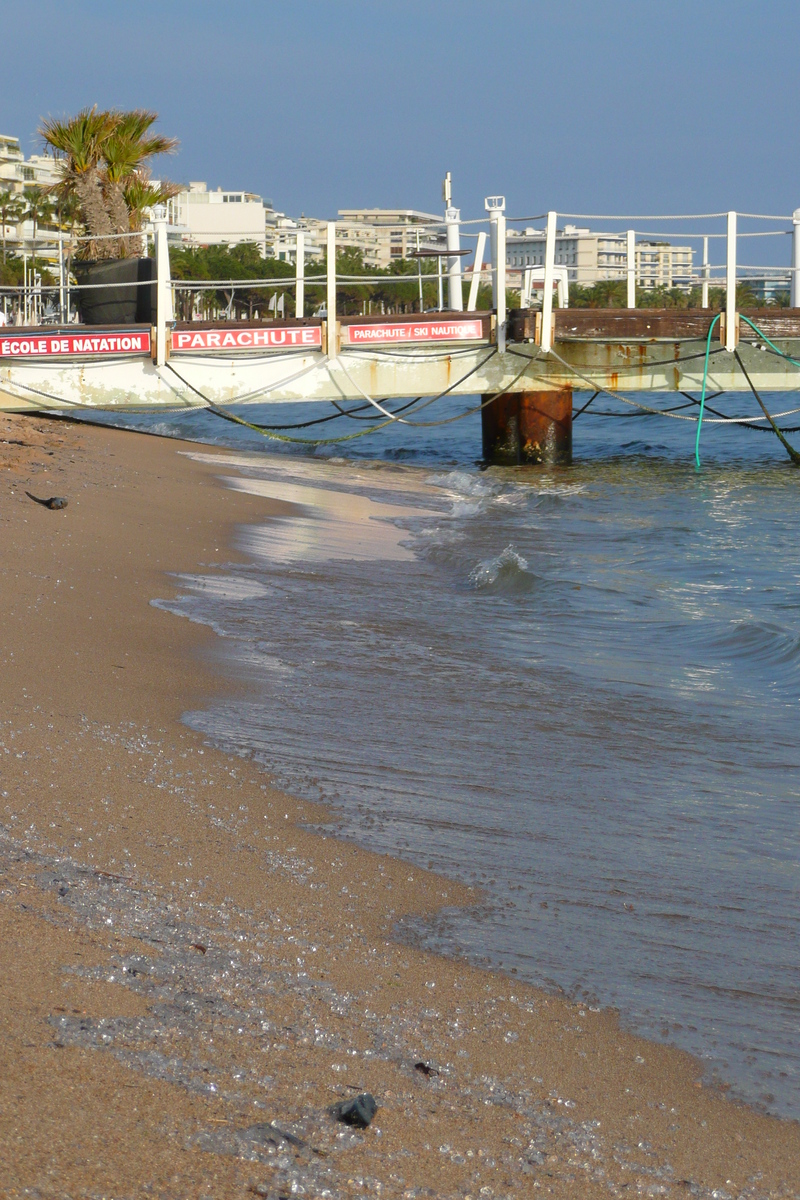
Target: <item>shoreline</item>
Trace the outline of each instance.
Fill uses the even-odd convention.
[[[3,896],[0,987],[4,1053],[0,1149],[9,1194],[88,1195],[101,1188],[132,1197],[148,1185],[175,1197],[208,1186],[214,1196],[277,1195],[299,1181],[308,1195],[465,1196],[608,1196],[658,1186],[668,1195],[791,1196],[800,1172],[800,1124],[762,1115],[699,1083],[700,1065],[683,1052],[623,1032],[612,1012],[595,1012],[500,974],[432,955],[392,940],[397,922],[478,898],[465,886],[337,838],[328,809],[283,795],[254,763],[217,753],[180,721],[180,713],[238,685],[212,670],[214,632],[154,607],[151,600],[177,591],[170,576],[244,559],[232,549],[234,529],[281,510],[273,501],[220,485],[215,467],[180,454],[184,442],[31,418],[2,418],[1,447],[6,698],[2,729],[3,780],[0,801],[0,892]],[[352,1135],[326,1115],[327,1106],[363,1087],[382,1105],[370,1130]],[[54,513],[26,499],[26,487],[38,495],[65,494],[70,507]],[[266,1129],[271,1121],[306,1144],[301,1147]],[[302,826],[330,823],[330,837]]]

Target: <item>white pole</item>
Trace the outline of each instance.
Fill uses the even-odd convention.
[[[327,293],[326,306],[327,340],[326,351],[329,359],[336,359],[337,324],[336,319],[336,226],[335,222],[328,222],[327,227]]]
[[[167,323],[172,320],[172,311],[170,285],[170,277],[166,219],[160,217],[154,222],[155,232],[156,285],[156,366],[165,366],[167,351]]]
[[[792,308],[800,308],[800,209],[796,209],[793,214],[793,224],[792,247],[790,302]]]
[[[530,307],[532,289],[533,271],[533,267],[525,267],[521,274],[521,280],[520,307],[523,309]]]
[[[59,322],[63,324],[64,318],[64,268],[63,245],[63,235],[60,229],[58,235],[59,263]]]
[[[554,265],[555,256],[557,212],[551,211],[547,214],[543,292],[541,336],[541,347],[543,352],[549,352],[552,347],[553,321],[552,317],[553,301]]]
[[[448,306],[451,311],[463,311],[463,299],[461,261],[460,255],[456,252],[460,251],[460,210],[453,207],[448,207],[445,214],[447,248],[450,253],[448,260]]]
[[[493,295],[493,307],[496,313],[497,335],[497,345],[500,353],[505,353],[506,335],[506,235],[504,211],[505,205],[505,197],[501,196],[486,197],[485,208],[489,213]]]
[[[438,291],[438,311],[441,312],[444,306],[443,295],[442,259],[440,254],[437,258],[437,269]]]
[[[706,310],[709,306],[709,282],[710,274],[708,253],[709,255],[709,240],[707,236],[703,236],[703,271],[701,295],[701,307]]]
[[[736,271],[737,249],[736,245],[737,229],[737,213],[733,211],[727,213],[727,251],[726,274],[726,338],[725,349],[730,352],[736,349]]]
[[[296,318],[303,318],[304,314],[304,235],[303,231],[298,231],[296,235]]]
[[[481,281],[481,277],[484,259],[487,236],[486,231],[481,231],[478,235],[473,266],[473,270],[468,299],[467,307],[469,311],[475,311],[477,304],[478,289]]]
[[[419,255],[420,247],[420,233],[418,229],[416,232],[416,246],[418,266],[418,275],[419,297],[420,313],[422,314],[424,310],[422,273],[421,258]]]
[[[628,230],[626,247],[627,253],[627,305],[628,309],[634,309],[636,306],[636,274],[635,251],[635,230]]]

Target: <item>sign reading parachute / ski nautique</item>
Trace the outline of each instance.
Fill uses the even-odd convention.
[[[367,345],[385,343],[399,344],[408,343],[434,343],[450,341],[479,341],[484,339],[483,321],[479,319],[456,319],[449,319],[341,324],[342,345]]]
[[[0,358],[48,358],[81,355],[96,355],[104,357],[151,354],[151,339],[149,329],[134,331],[110,331],[102,330],[95,333],[19,334],[11,334],[0,336]]]
[[[321,326],[259,327],[204,329],[187,329],[173,330],[171,336],[171,348],[173,352],[181,352],[269,349],[309,349],[320,348],[322,343]]]

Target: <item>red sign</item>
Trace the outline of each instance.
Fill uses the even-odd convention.
[[[366,345],[378,343],[417,343],[465,340],[483,340],[483,324],[481,320],[445,319],[440,321],[411,321],[407,322],[350,324],[342,326],[342,339],[345,344],[354,345]]]
[[[172,330],[172,351],[202,351],[306,348],[321,347],[321,326],[316,326],[293,327],[223,328],[215,330]]]
[[[149,329],[145,331],[82,333],[36,335],[11,334],[0,337],[0,358],[25,358],[40,357],[47,358],[88,354],[102,356],[150,354],[151,345]]]

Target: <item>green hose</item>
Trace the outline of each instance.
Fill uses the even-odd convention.
[[[713,331],[722,314],[718,313],[712,321],[709,327],[705,354],[699,417],[698,416],[695,449],[695,456],[696,468],[700,468],[701,462],[699,452],[699,448],[707,385],[710,350]]]
[[[739,314],[740,319],[746,322],[756,333],[762,341],[781,357],[795,365],[800,367],[800,361],[780,350],[755,324],[755,323],[742,313]]]

